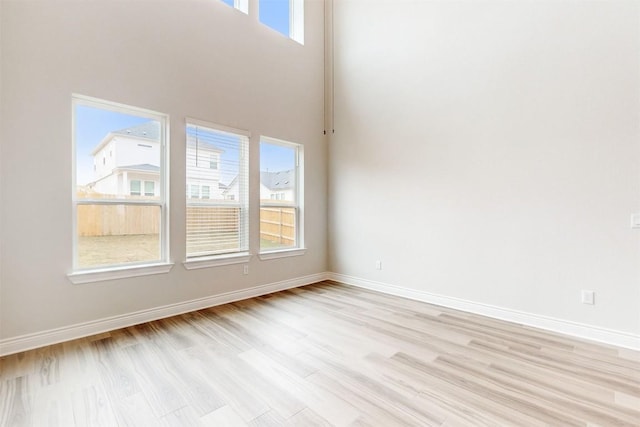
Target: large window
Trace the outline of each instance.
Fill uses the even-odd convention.
[[[187,120],[186,166],[187,200],[186,225],[186,245],[187,261],[217,255],[248,252],[248,133],[193,120]]]
[[[293,249],[302,247],[301,207],[302,195],[302,145],[291,143],[262,136],[260,144],[260,252],[278,251],[285,249]]]
[[[304,0],[259,0],[259,18],[260,22],[302,44],[304,44]]]
[[[80,96],[73,96],[74,125],[73,130],[74,154],[73,195],[74,241],[73,271],[77,273],[131,266],[139,266],[168,263],[167,231],[166,156],[166,116],[155,112]]]

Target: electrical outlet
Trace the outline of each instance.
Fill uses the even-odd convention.
[[[595,292],[590,290],[582,290],[581,293],[581,300],[583,304],[594,305],[595,303]]]
[[[243,273],[244,275],[248,275],[249,271],[249,267],[246,263],[243,267]]]
[[[636,229],[640,229],[640,213],[636,213],[631,215],[631,228]]]
[[[382,264],[380,260],[377,260],[376,263],[376,268],[377,270],[381,270],[382,268]]]

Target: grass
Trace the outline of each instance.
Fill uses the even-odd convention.
[[[147,234],[143,235],[96,236],[83,236],[79,237],[78,246],[78,255],[79,267],[86,268],[97,267],[107,265],[121,264],[135,262],[156,261],[160,259],[160,238],[158,234]]]

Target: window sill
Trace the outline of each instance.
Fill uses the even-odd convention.
[[[159,264],[149,264],[133,266],[110,268],[90,270],[74,272],[66,275],[73,284],[82,284],[103,281],[135,277],[149,275],[168,273],[173,268],[174,263],[163,263]]]
[[[259,253],[260,260],[267,260],[304,255],[306,252],[306,248],[297,248],[293,249],[289,249],[266,252]]]
[[[220,266],[236,264],[241,264],[249,262],[251,257],[249,253],[244,252],[237,254],[213,256],[189,259],[183,262],[184,267],[188,270],[197,269]]]

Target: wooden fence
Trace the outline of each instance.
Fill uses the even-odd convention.
[[[157,206],[124,205],[78,205],[77,218],[78,236],[113,236],[159,234],[161,225],[161,209]],[[197,245],[197,240],[206,240],[215,234],[237,235],[239,228],[239,208],[234,206],[187,206],[187,239]],[[278,207],[261,207],[260,212],[260,238],[273,244],[289,246],[295,244],[296,231],[295,226],[296,208]]]
[[[295,238],[296,234],[295,225],[295,208],[265,207],[261,207],[260,212],[260,239],[279,245],[291,246],[295,244]]]
[[[156,206],[124,205],[78,205],[77,221],[78,236],[104,236],[158,234],[161,226],[161,216],[160,207]]]

